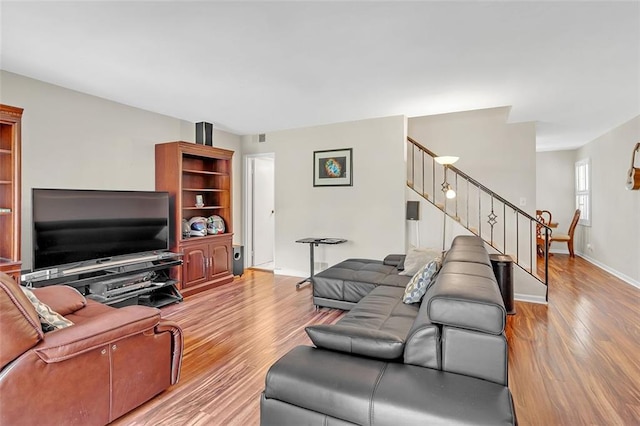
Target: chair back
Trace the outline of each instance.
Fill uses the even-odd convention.
[[[0,369],[29,349],[43,339],[43,333],[38,315],[34,307],[15,281],[10,276],[0,272],[0,329],[2,333],[2,344],[0,344]]]
[[[581,211],[580,209],[576,209],[571,223],[569,228],[568,235],[572,238],[573,238],[574,232],[577,225],[580,217]]]
[[[552,216],[549,210],[536,210],[536,218],[537,220],[542,222],[546,225],[548,226],[552,221]]]

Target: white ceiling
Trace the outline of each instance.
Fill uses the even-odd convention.
[[[391,115],[417,116],[500,106],[512,106],[510,122],[536,121],[538,150],[575,148],[640,114],[640,1],[435,2],[363,1],[282,2],[140,1],[100,2],[13,2],[1,0],[1,69],[192,122],[207,121],[236,134],[250,134]]]

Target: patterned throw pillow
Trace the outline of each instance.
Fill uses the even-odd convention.
[[[430,286],[434,281],[435,277],[441,266],[441,258],[437,256],[437,258],[424,265],[412,278],[408,284],[407,284],[403,298],[403,302],[406,304],[418,303],[423,297]]]
[[[37,312],[44,332],[52,331],[73,325],[73,322],[65,318],[53,310],[47,305],[41,302],[30,289],[20,286],[20,287],[33,305]]]

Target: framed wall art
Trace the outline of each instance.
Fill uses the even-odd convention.
[[[318,151],[314,151],[313,155],[314,169],[313,183],[313,187],[326,186],[353,186],[352,161],[352,148],[347,149],[342,149]]]

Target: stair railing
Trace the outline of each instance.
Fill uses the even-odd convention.
[[[545,300],[548,300],[548,278],[549,240],[552,232],[549,227],[487,187],[452,165],[441,165],[434,160],[439,156],[408,136],[407,157],[407,185],[425,199],[474,234],[479,236],[500,253],[510,255],[518,267],[535,278],[546,286]],[[458,195],[453,199],[447,199],[445,193],[448,185],[452,186]],[[441,180],[441,191],[436,187]]]

